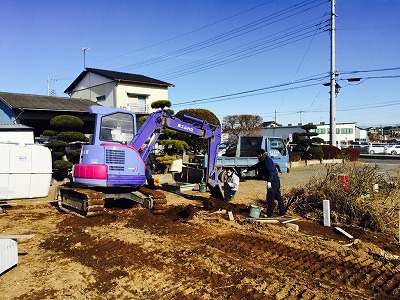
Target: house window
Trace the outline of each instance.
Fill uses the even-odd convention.
[[[96,97],[96,100],[99,101],[105,101],[106,99],[105,95],[100,96]]]
[[[148,112],[149,110],[146,104],[146,101],[149,96],[150,95],[131,93],[127,93],[128,99],[127,103],[131,110],[144,113]]]
[[[141,112],[146,112],[146,97],[144,96],[138,96],[138,111]]]

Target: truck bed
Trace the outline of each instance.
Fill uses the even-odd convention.
[[[216,167],[248,167],[258,163],[258,161],[257,157],[217,157]]]

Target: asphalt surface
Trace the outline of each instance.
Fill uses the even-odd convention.
[[[400,173],[400,155],[379,155],[361,154],[360,157],[360,161],[366,163],[377,165],[383,171],[387,172],[392,175],[399,175]]]

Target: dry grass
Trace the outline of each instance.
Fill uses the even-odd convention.
[[[321,219],[322,214],[322,201],[326,199],[330,200],[331,214],[331,220],[335,223],[342,223],[355,225],[367,228],[379,232],[386,232],[392,230],[397,223],[398,212],[396,208],[400,207],[400,175],[394,176],[379,171],[379,167],[356,163],[326,165],[326,175],[321,179],[312,178],[304,187],[291,189],[286,195],[290,209],[302,216],[311,219]],[[338,176],[344,174],[348,175],[348,180],[344,181],[339,180]]]

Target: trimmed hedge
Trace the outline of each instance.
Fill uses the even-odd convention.
[[[63,132],[62,132],[57,135],[58,139],[64,141],[68,142],[79,141],[88,142],[89,140],[83,133],[74,131],[65,131]]]
[[[343,155],[344,153],[344,158],[350,161],[355,161],[359,160],[360,156],[360,150],[356,148],[350,147],[348,148],[342,149]]]
[[[323,152],[323,159],[334,159],[339,158],[339,155],[341,151],[340,149],[334,146],[330,145],[321,145]]]
[[[72,162],[61,160],[55,160],[53,163],[53,168],[61,170],[68,170],[72,168],[73,164]]]
[[[82,120],[75,116],[67,115],[60,115],[51,119],[50,124],[53,127],[58,128],[62,128],[66,129],[67,128],[74,128],[81,127],[85,124],[84,123]]]

